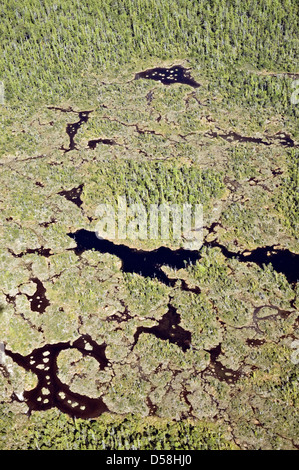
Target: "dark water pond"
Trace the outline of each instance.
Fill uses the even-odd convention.
[[[108,253],[116,256],[122,260],[122,271],[130,273],[136,273],[145,277],[156,278],[161,282],[172,287],[177,280],[171,279],[162,271],[161,266],[166,265],[174,269],[180,269],[186,267],[186,265],[194,264],[199,258],[198,251],[179,249],[175,250],[165,247],[161,247],[152,251],[147,251],[134,249],[122,244],[116,244],[111,241],[97,238],[95,232],[82,229],[74,233],[68,233],[68,236],[75,240],[77,247],[75,250],[77,254],[83,253],[84,251],[93,249],[102,253]]]
[[[242,374],[241,367],[237,370],[230,369],[222,364],[218,359],[219,356],[222,352],[221,347],[221,343],[213,348],[207,351],[210,355],[210,364],[207,369],[203,371],[203,375],[211,375],[217,377],[218,381],[223,381],[229,384],[233,384],[238,381]]]
[[[168,266],[174,269],[182,269],[189,265],[195,264],[201,257],[200,251],[196,250],[186,250],[182,248],[175,250],[165,247],[161,247],[153,251],[137,250],[121,244],[116,244],[111,241],[97,238],[95,232],[82,229],[74,233],[68,233],[68,236],[75,240],[77,247],[75,251],[79,254],[87,250],[93,249],[102,253],[107,253],[118,256],[122,261],[122,270],[126,272],[139,274],[145,277],[155,278],[167,285],[173,286],[178,279],[170,279],[161,269],[162,266]],[[290,283],[296,282],[299,277],[299,255],[291,252],[285,249],[279,249],[274,246],[268,246],[256,248],[250,252],[235,252],[228,249],[217,241],[212,241],[204,244],[204,246],[210,246],[219,248],[223,254],[228,259],[238,258],[239,262],[252,262],[262,267],[271,263],[275,271],[279,272],[284,274]]]
[[[58,194],[64,197],[69,201],[72,202],[80,208],[83,203],[81,197],[83,190],[84,185],[82,184],[77,187],[75,187],[70,190],[65,190],[58,192]]]
[[[286,147],[296,147],[295,142],[290,135],[282,132],[279,132],[273,135],[266,135],[262,138],[258,137],[243,136],[233,131],[225,133],[223,132],[209,131],[205,133],[205,136],[213,138],[219,137],[229,142],[237,141],[238,142],[249,142],[258,144],[262,144],[268,146],[272,145],[277,140],[279,144]]]
[[[98,416],[104,412],[109,410],[101,398],[92,398],[71,391],[68,385],[62,383],[58,377],[57,357],[61,351],[77,348],[83,355],[92,357],[99,363],[100,369],[104,369],[108,365],[108,361],[105,355],[106,344],[99,345],[95,342],[87,335],[83,335],[73,343],[67,342],[63,342],[55,344],[50,344],[34,350],[31,354],[24,356],[6,349],[5,354],[10,357],[20,366],[33,373],[37,376],[38,382],[36,387],[29,391],[24,391],[24,398],[30,410],[46,410],[50,408],[55,407],[64,412],[77,417],[89,418]]]
[[[211,246],[220,248],[225,257],[229,259],[236,258],[241,262],[253,262],[262,268],[265,265],[272,264],[274,270],[285,275],[289,283],[294,284],[299,278],[299,254],[293,253],[286,249],[280,249],[273,246],[258,247],[250,252],[246,252],[236,253],[231,251],[216,241],[210,243]]]
[[[112,145],[117,145],[116,141],[112,139],[104,138],[100,138],[96,139],[92,139],[88,141],[88,144],[87,144],[90,149],[94,149],[96,148],[98,144],[109,145],[114,146]]]
[[[140,72],[135,75],[135,80],[140,79],[148,79],[161,82],[166,85],[170,85],[175,83],[179,83],[188,85],[192,87],[197,88],[201,85],[193,79],[188,69],[180,65],[179,65],[166,68],[162,67],[158,67],[150,69]]]
[[[34,293],[30,295],[26,293],[19,292],[15,295],[6,294],[6,298],[8,303],[15,305],[17,296],[21,295],[25,295],[30,303],[30,307],[32,311],[40,313],[44,313],[46,309],[50,304],[50,303],[46,296],[46,290],[42,282],[37,278],[29,278],[36,285],[36,289]],[[20,256],[19,254],[15,256]]]
[[[179,314],[177,313],[177,309],[169,303],[167,312],[158,323],[158,325],[151,327],[138,327],[134,336],[134,342],[132,350],[138,341],[140,334],[145,333],[152,334],[156,337],[163,340],[167,340],[171,343],[175,344],[181,348],[184,352],[190,348],[191,342],[191,332],[184,329],[179,325],[181,319]]]
[[[34,294],[32,295],[25,294],[30,302],[31,310],[36,312],[43,313],[50,304],[50,303],[46,296],[46,290],[41,281],[37,278],[33,278],[31,279],[36,285],[36,290]]]

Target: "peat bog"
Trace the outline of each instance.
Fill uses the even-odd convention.
[[[269,371],[266,379],[277,372],[270,370],[275,360],[275,348],[282,345],[281,339],[286,342],[283,346],[289,347],[289,342],[295,338],[295,334],[287,332],[293,326],[292,322],[296,312],[288,309],[288,303],[299,275],[298,267],[299,255],[278,245],[272,244],[278,240],[265,237],[265,241],[258,241],[254,250],[240,250],[238,238],[228,248],[219,241],[215,227],[222,224],[214,221],[206,228],[212,241],[204,240],[203,247],[216,249],[206,250],[204,256],[201,250],[173,249],[163,246],[153,251],[131,248],[123,244],[117,244],[110,240],[98,238],[94,231],[83,229],[67,233],[64,253],[56,253],[50,238],[57,235],[53,229],[60,229],[58,237],[64,236],[74,224],[66,222],[63,228],[51,225],[57,223],[55,208],[50,209],[46,216],[47,222],[38,223],[38,226],[48,230],[38,231],[39,240],[31,243],[29,248],[15,244],[6,249],[11,256],[8,261],[23,264],[30,274],[19,281],[14,290],[2,289],[12,319],[19,317],[24,323],[26,328],[32,328],[37,335],[36,342],[26,344],[24,355],[16,352],[20,350],[15,346],[13,334],[9,335],[7,342],[0,343],[0,367],[8,381],[14,380],[5,364],[5,354],[21,367],[35,375],[37,379],[37,385],[29,391],[25,389],[22,396],[13,392],[8,399],[22,406],[25,402],[29,409],[28,414],[36,410],[47,410],[53,407],[71,416],[81,418],[94,418],[105,412],[114,413],[124,413],[139,410],[153,416],[162,417],[165,409],[172,418],[176,416],[196,418],[222,416],[226,423],[230,423],[230,405],[225,400],[233,401],[243,387],[243,378],[245,382],[244,391],[250,381],[252,371],[257,370],[261,378],[264,371],[262,361],[265,356],[265,365],[269,357]],[[115,94],[115,100],[110,98],[107,86],[114,86],[114,82],[108,83],[100,82],[103,87],[103,99],[106,104],[102,104],[95,112],[95,118],[90,129],[84,129],[84,148],[80,144],[81,126],[87,127],[91,111],[74,111],[72,107],[64,108],[52,106],[47,108],[66,113],[75,113],[68,123],[63,125],[67,145],[61,145],[60,137],[57,145],[54,138],[53,145],[63,164],[59,166],[55,163],[45,161],[45,165],[54,165],[53,170],[55,178],[61,170],[62,177],[54,179],[55,193],[78,207],[67,204],[74,221],[79,211],[85,218],[77,222],[76,228],[85,227],[86,216],[91,223],[95,218],[91,217],[93,207],[92,197],[94,188],[90,184],[89,177],[95,174],[97,165],[102,165],[97,161],[98,155],[104,154],[108,146],[112,146],[107,153],[117,160],[119,147],[142,154],[142,165],[150,155],[148,149],[154,153],[163,140],[165,146],[171,145],[172,156],[179,161],[185,150],[193,156],[194,150],[203,149],[207,143],[211,146],[208,165],[212,165],[218,158],[227,157],[226,150],[236,147],[242,158],[244,149],[252,151],[253,160],[261,163],[260,170],[265,164],[265,172],[260,171],[262,176],[269,179],[268,175],[278,176],[277,186],[266,186],[263,182],[268,180],[260,179],[252,171],[250,164],[246,173],[246,191],[260,191],[263,197],[263,191],[275,192],[282,180],[279,176],[288,172],[287,166],[274,155],[271,165],[267,159],[273,146],[281,155],[294,152],[294,148],[298,146],[291,130],[283,126],[279,129],[278,125],[260,128],[256,125],[231,127],[215,110],[217,106],[222,106],[219,101],[211,104],[212,93],[207,90],[207,99],[203,105],[207,107],[208,114],[203,113],[203,119],[199,126],[189,127],[194,115],[197,116],[201,102],[200,85],[191,75],[190,70],[180,65],[167,67],[155,67],[136,73],[134,79],[124,82],[125,87],[131,87],[134,80],[148,80],[159,82],[167,87],[149,85],[150,91],[141,82],[133,83],[134,89],[142,88],[142,95],[137,97],[144,106],[147,102],[148,107],[143,112],[157,115],[156,122],[143,120],[139,124],[139,114],[131,113],[132,103],[124,98],[122,110],[117,101],[121,88]],[[262,268],[271,264],[275,273],[282,273],[290,285],[281,289],[282,294],[278,301],[269,294],[272,281],[274,288],[280,292],[272,278],[272,272],[264,274],[266,287],[261,288],[262,306],[259,297],[256,302],[246,299],[238,312],[238,302],[246,288],[242,283],[250,270],[251,262]],[[109,276],[99,287],[96,271],[103,268],[102,258],[97,266],[88,261],[94,256],[81,257],[82,253],[89,250],[93,250],[98,253],[115,255],[121,262],[121,271],[125,273],[133,273],[140,276],[128,276],[130,288],[126,285],[126,276],[124,276],[124,285],[111,283]],[[226,293],[220,283],[216,286],[218,274],[227,261],[233,259],[242,264],[245,272],[243,280],[241,272],[240,295],[237,290],[239,280],[233,271],[232,278],[236,285],[231,289],[237,296],[227,303],[222,302],[224,296],[231,297],[230,284]],[[179,270],[195,264],[203,260],[201,268],[212,275],[214,267],[216,272],[214,279],[205,277],[201,285],[200,279],[196,282],[178,278],[171,274],[164,272],[163,267]],[[96,397],[92,398],[84,394],[84,387],[95,378],[91,373],[88,364],[84,363],[85,370],[80,369],[82,363],[75,364],[78,351],[85,357],[93,358],[98,363],[98,370],[103,371],[104,379],[96,377]],[[277,396],[266,388],[268,382],[261,380],[262,385],[257,385],[257,403],[251,411],[259,420],[264,406],[260,397],[266,396],[283,404],[283,398],[279,395],[279,384],[277,388]],[[224,165],[220,170],[224,169],[225,176],[223,180],[228,190],[242,192],[242,176],[238,177],[238,172]],[[67,337],[59,336],[59,331],[51,336],[44,326],[51,316],[54,325],[56,318],[56,314],[67,330]],[[37,167],[32,166],[37,187],[47,186],[48,174],[40,172],[39,163],[37,159]],[[75,371],[65,373],[67,380],[61,379],[69,359],[74,352]],[[72,286],[73,299],[69,304],[67,299],[62,301],[59,292],[65,288],[65,294],[71,292],[67,289],[68,283]],[[132,384],[137,383],[135,401],[128,405],[127,396],[132,392]],[[168,95],[175,99],[176,111],[172,110],[170,105],[162,100]],[[169,87],[177,82],[199,90],[189,92],[188,96],[184,87]],[[163,375],[171,378],[163,385],[166,392],[158,391],[157,381],[163,382]],[[30,304],[26,314],[18,310],[22,300],[26,306],[26,298]],[[128,131],[130,138],[130,148],[123,143],[122,135]],[[115,271],[115,264],[109,259],[103,269]],[[191,158],[185,170],[189,180],[193,181],[189,169],[193,162]],[[67,248],[67,236],[76,242],[75,248]],[[73,333],[75,340],[69,342],[69,325],[74,328]],[[259,274],[251,267],[253,273],[252,277],[257,284]],[[110,393],[111,389],[117,388],[120,383],[121,393]],[[105,305],[98,301],[101,295],[106,296]],[[269,331],[274,323],[273,330],[276,335],[274,341]],[[247,416],[248,412],[240,408],[239,416]],[[296,296],[289,303],[294,309],[296,305]],[[142,299],[145,299],[145,307],[149,307],[144,316]],[[127,185],[135,184],[138,190],[142,187],[128,179]],[[91,337],[97,333],[101,339],[96,342]],[[231,115],[231,122],[235,125],[237,115]],[[45,271],[42,278],[39,273],[40,265]],[[55,278],[57,283],[54,289],[52,282],[45,283]],[[54,270],[48,278],[46,270],[50,268]],[[80,161],[83,149],[88,155]],[[65,163],[67,174],[67,182],[63,175]],[[103,194],[108,188],[98,185]],[[27,255],[33,255],[34,267]],[[186,374],[183,378],[175,379],[182,372]],[[211,265],[206,269],[205,263],[211,260]],[[67,309],[61,307],[63,301],[67,303]],[[103,108],[110,111],[103,115],[101,114]],[[147,406],[148,410],[138,406],[140,403]],[[267,435],[268,431],[266,422],[263,429]],[[174,288],[170,294],[165,286]],[[153,176],[152,180],[158,185],[159,181]],[[190,378],[184,379],[188,374],[188,368],[190,368]],[[243,163],[240,157],[240,164],[247,166],[247,161]],[[239,403],[231,405],[238,410]],[[70,151],[73,151],[72,158],[68,159]],[[84,212],[85,206],[89,212],[87,216]],[[23,173],[17,168],[18,177]],[[199,269],[197,280],[202,277]],[[115,276],[118,283],[122,276]],[[85,109],[89,106],[85,103],[81,109]],[[282,370],[286,367],[282,358]],[[251,400],[251,394],[248,400],[244,398],[244,403]],[[146,383],[144,391],[140,392],[141,388]],[[252,354],[251,362],[246,360]],[[39,120],[39,125],[47,126]],[[160,282],[150,282],[151,278]],[[95,153],[87,150],[97,149]],[[7,217],[6,222],[14,220]],[[145,145],[146,152],[140,145]],[[233,242],[228,236],[228,243]],[[286,292],[286,299],[281,298]],[[165,365],[161,362],[166,357]],[[162,126],[155,125],[161,121]],[[51,127],[54,121],[48,123]],[[60,150],[64,153],[62,159]],[[27,297],[19,299],[20,295]],[[213,411],[215,405],[218,411]],[[17,336],[20,331],[16,328]],[[252,208],[257,210],[253,203]],[[215,156],[213,153],[215,143]],[[258,161],[257,154],[261,156]],[[245,172],[244,167],[240,173]],[[265,193],[265,198],[270,194]],[[282,284],[287,283],[283,279]],[[51,309],[47,308],[51,303]],[[181,360],[185,365],[181,366]],[[181,407],[182,411],[176,411]],[[185,116],[186,122],[182,121]],[[188,272],[183,275],[189,276]],[[144,88],[147,93],[145,97]],[[71,319],[70,310],[73,315]],[[169,113],[173,111],[173,116]],[[64,202],[59,198],[59,202]]]

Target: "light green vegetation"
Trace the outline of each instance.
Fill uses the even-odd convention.
[[[281,190],[276,197],[276,206],[283,219],[283,223],[287,226],[295,237],[298,237],[298,228],[299,214],[298,210],[299,204],[298,188],[299,184],[299,174],[298,157],[298,153],[290,153],[288,161],[288,166],[289,170],[287,176],[284,178]]]
[[[234,445],[229,442],[222,427],[205,423],[196,423],[191,420],[184,421],[180,423],[173,423],[167,420],[159,420],[155,418],[141,419],[130,414],[125,418],[115,416],[111,417],[105,416],[97,420],[87,421],[80,419],[73,420],[67,416],[54,411],[50,411],[42,414],[38,413],[29,420],[20,416],[14,421],[11,437],[7,443],[0,442],[0,449],[13,449],[48,450],[53,449],[53,442],[57,450],[157,450],[165,449],[208,450],[228,450],[235,449]],[[1,434],[5,431],[5,427],[14,419],[12,415],[8,415],[4,412],[0,418]]]
[[[237,254],[270,245],[298,254],[298,104],[291,103],[292,84],[298,77],[298,5],[290,0],[257,2],[233,0],[174,1],[150,0],[106,1],[74,0],[9,2],[1,7],[0,81],[4,82],[5,102],[1,105],[0,132],[0,344],[24,356],[45,345],[73,341],[86,334],[99,344],[106,343],[107,368],[101,369],[97,360],[72,347],[58,353],[58,378],[75,393],[103,399],[110,411],[95,419],[73,419],[56,409],[33,411],[28,419],[28,405],[21,395],[37,386],[37,377],[6,356],[0,365],[0,449],[298,449],[298,367],[293,343],[298,337],[298,286],[270,264],[240,261]],[[109,203],[116,209],[118,196],[126,196],[128,204],[203,204],[204,240],[197,263],[180,268],[160,267],[174,285],[165,285],[160,280],[122,271],[122,260],[116,255],[90,250],[75,254],[76,242],[66,235],[81,229],[95,231],[98,204]],[[195,89],[180,83],[169,86],[150,80],[133,80],[136,73],[157,66],[168,67],[175,63],[187,67],[201,86]],[[191,345],[184,351],[177,342],[157,337],[152,329],[173,309],[179,317],[174,333],[180,328],[191,335]],[[149,252],[163,245],[177,250],[183,243],[159,238],[155,240],[121,240],[130,247]],[[37,290],[36,278],[41,282],[48,305],[42,313],[32,308],[32,298]],[[78,123],[82,111],[90,112],[74,136],[75,148],[71,149],[66,125]],[[78,188],[81,206],[58,193]],[[226,257],[214,241],[237,255]],[[92,148],[90,141],[102,139]]]

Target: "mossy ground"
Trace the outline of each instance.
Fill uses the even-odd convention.
[[[292,84],[296,77],[297,11],[296,2],[202,2],[129,1],[125,2],[64,1],[39,3],[28,0],[21,5],[9,1],[3,13],[3,55],[0,61],[0,78],[5,86],[5,102],[1,107],[0,205],[1,209],[0,242],[0,341],[8,349],[26,356],[42,345],[71,341],[88,334],[99,344],[106,342],[109,367],[101,371],[97,362],[71,349],[58,355],[59,376],[73,391],[94,397],[102,396],[110,411],[94,421],[71,418],[55,410],[29,412],[21,393],[36,386],[36,376],[22,369],[7,356],[0,368],[1,404],[1,448],[142,449],[298,449],[298,369],[292,344],[298,336],[298,288],[270,265],[240,262],[237,252],[275,245],[298,254],[298,104],[291,104]],[[66,233],[96,228],[98,204],[109,203],[115,206],[118,196],[126,196],[129,202],[148,204],[162,202],[204,204],[204,242],[198,263],[176,271],[164,266],[163,270],[177,283],[171,288],[152,278],[122,272],[120,258],[96,251],[74,252],[75,244]],[[181,327],[191,332],[191,348],[184,352],[178,345],[143,332],[133,348],[137,327],[154,327],[168,310],[170,302],[178,311]],[[174,64],[189,67],[201,87],[194,89],[180,83],[169,86],[148,80],[133,80],[136,73],[147,68]],[[177,250],[182,242],[159,240],[126,240],[127,246],[150,251],[164,244]],[[42,314],[33,310],[30,300],[36,289],[35,278],[42,282],[49,305]],[[70,149],[66,125],[78,122],[81,111],[89,111],[88,120],[80,125],[74,139],[76,148]],[[79,206],[59,193],[83,186]],[[237,255],[230,260],[212,243],[215,239]],[[102,139],[93,150],[88,141]],[[213,359],[213,352],[217,346],[219,355]],[[190,288],[183,290],[183,280]]]

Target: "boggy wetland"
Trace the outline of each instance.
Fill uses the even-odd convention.
[[[4,52],[0,67],[6,91],[1,105],[0,202],[0,449],[30,449],[298,449],[298,325],[298,105],[296,101],[298,71],[295,66],[296,7],[286,1],[254,5],[250,2],[167,2],[130,0],[126,3],[84,1],[80,7],[71,0],[63,0],[55,6],[46,1],[38,7],[31,2],[17,9],[6,7]],[[194,246],[170,229],[169,237],[104,237],[98,237],[99,206],[107,205],[116,215],[119,198],[124,198],[129,206],[140,205],[147,211],[162,204],[203,208],[203,224],[193,229],[202,233],[202,245]],[[132,225],[132,214],[127,213],[127,223]],[[121,47],[117,34],[128,48]]]

